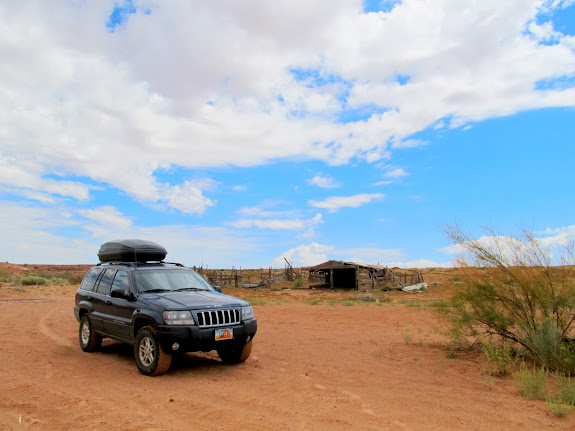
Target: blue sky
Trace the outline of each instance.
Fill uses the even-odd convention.
[[[298,266],[317,264],[331,258],[406,267],[450,266],[456,253],[443,232],[446,224],[458,224],[479,238],[486,224],[505,235],[529,228],[552,248],[574,239],[575,23],[575,0],[486,0],[481,2],[398,0],[370,1],[350,0],[316,1],[94,1],[55,0],[0,4],[0,50],[3,60],[0,82],[0,262],[70,264],[95,262],[99,245],[114,238],[144,238],[166,246],[169,260],[212,267],[283,267],[284,256]]]

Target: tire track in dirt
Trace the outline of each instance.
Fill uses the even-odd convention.
[[[38,323],[38,328],[40,333],[59,345],[67,348],[73,346],[73,340],[56,335],[47,322],[51,321],[56,313],[56,310],[52,310],[46,314],[41,317]]]

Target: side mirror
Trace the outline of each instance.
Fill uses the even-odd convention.
[[[130,293],[126,293],[124,290],[124,289],[116,287],[117,288],[113,288],[110,293],[110,296],[116,298],[123,298],[121,299],[131,300],[131,296]]]
[[[220,293],[222,292],[222,288],[219,286],[213,286],[216,291]]]

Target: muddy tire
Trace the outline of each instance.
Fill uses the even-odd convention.
[[[93,327],[89,318],[86,314],[81,319],[79,329],[79,344],[83,351],[88,352],[93,352],[99,350],[101,347],[102,337],[95,333]]]
[[[164,352],[159,343],[153,327],[149,326],[145,326],[139,330],[135,340],[134,353],[136,363],[140,372],[145,375],[151,376],[155,376],[163,374],[167,372],[171,364],[172,359],[172,355]]]
[[[217,353],[222,361],[227,364],[235,364],[243,362],[249,357],[252,349],[252,345],[253,341],[250,341],[242,346],[238,345],[217,349]]]

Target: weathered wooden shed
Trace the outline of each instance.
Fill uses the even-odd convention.
[[[353,262],[331,260],[309,268],[310,282],[322,286],[333,289],[346,288],[362,291],[377,289],[400,289],[407,285],[411,285],[423,282],[423,276],[421,271],[415,270],[411,271],[403,270],[398,271],[390,269],[385,266]]]

